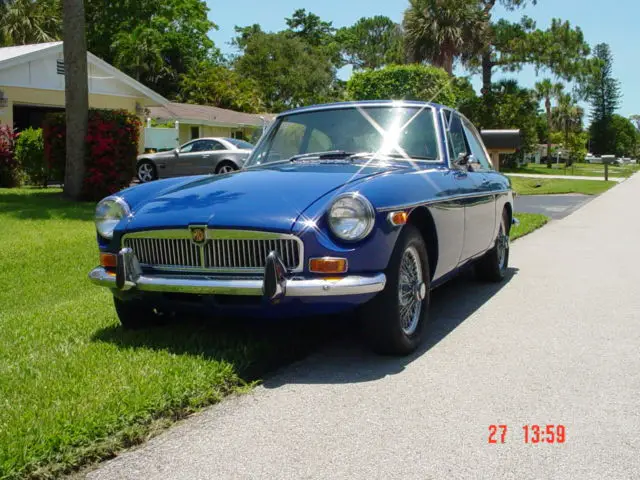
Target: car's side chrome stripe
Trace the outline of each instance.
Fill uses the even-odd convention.
[[[507,190],[491,190],[493,191],[481,192],[477,192],[466,194],[452,195],[435,199],[405,204],[401,204],[379,208],[375,208],[377,212],[386,212],[395,210],[399,210],[441,203],[452,202],[459,200],[484,197],[496,195],[502,195],[507,193]]]

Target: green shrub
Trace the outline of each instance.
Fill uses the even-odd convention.
[[[431,101],[450,106],[456,106],[455,88],[449,75],[442,69],[431,66],[413,64],[415,65],[393,65],[377,70],[371,70],[354,73],[347,83],[347,93],[350,99],[355,100],[410,100]]]
[[[134,178],[141,124],[138,117],[124,110],[105,110],[91,109],[89,113],[86,141],[82,197],[87,200],[97,200],[114,193],[128,186]],[[45,157],[50,172],[63,179],[66,159],[65,147],[66,125],[65,114],[54,113],[46,116],[43,132]]]
[[[49,175],[49,170],[46,163],[44,155],[44,146],[42,129],[34,129],[30,128],[21,132],[18,137],[15,149],[15,156],[19,163],[22,170],[26,176],[28,183],[35,185],[47,186]]]
[[[20,186],[21,182],[21,177],[20,166],[15,156],[15,145],[18,135],[15,130],[7,125],[0,125],[0,188],[11,188]]]

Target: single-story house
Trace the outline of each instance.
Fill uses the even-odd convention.
[[[250,140],[256,131],[261,131],[267,124],[273,120],[274,115],[266,114],[251,114],[215,107],[171,102],[163,105],[149,108],[149,118],[161,123],[173,123],[178,122],[178,128],[179,134],[178,138],[180,145],[195,138],[210,137],[224,137],[239,138]]]
[[[19,130],[30,127],[39,128],[47,112],[64,111],[65,101],[65,88],[63,46],[62,42],[45,43],[0,48],[0,124],[8,124]],[[124,109],[140,116],[141,120],[145,119],[148,108],[167,104],[168,100],[94,55],[88,52],[88,72],[89,104],[90,108]]]

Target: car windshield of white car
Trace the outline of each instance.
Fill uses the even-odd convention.
[[[360,157],[387,158],[428,161],[438,161],[439,155],[437,136],[432,108],[415,106],[359,106],[355,107],[305,111],[280,117],[267,138],[255,150],[246,167],[300,159],[311,160],[336,160],[341,157],[348,161]]]

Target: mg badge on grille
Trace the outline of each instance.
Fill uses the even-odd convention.
[[[202,245],[206,240],[206,233],[204,228],[200,227],[193,227],[195,228],[191,228],[191,237],[193,242],[199,245]]]

